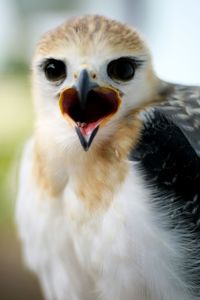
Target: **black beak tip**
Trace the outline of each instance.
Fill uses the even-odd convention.
[[[99,126],[96,127],[91,134],[88,140],[87,141],[81,132],[79,127],[77,126],[76,125],[75,129],[78,136],[81,144],[84,150],[85,151],[87,152],[88,151],[95,136],[99,128]]]

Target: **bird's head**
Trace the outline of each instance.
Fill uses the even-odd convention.
[[[143,106],[151,100],[158,81],[152,69],[151,60],[148,49],[138,33],[132,28],[118,22],[99,16],[87,16],[73,19],[44,35],[38,45],[33,63],[33,73],[36,109],[38,120],[38,128],[50,139],[55,139],[65,146],[73,150],[78,148],[86,150],[100,143],[108,141],[114,131],[118,130],[118,126],[123,118],[127,118],[130,112]]]

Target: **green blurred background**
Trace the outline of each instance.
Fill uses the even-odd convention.
[[[196,0],[150,0],[88,0],[82,1],[56,0],[1,0],[0,5],[0,300],[38,300],[43,299],[36,279],[23,266],[20,249],[20,244],[17,238],[14,219],[14,211],[17,188],[17,179],[20,157],[25,140],[30,136],[33,129],[33,121],[34,117],[32,105],[30,63],[33,50],[36,42],[42,33],[60,23],[71,16],[90,13],[97,13],[106,15],[131,24],[137,27],[145,36],[153,53],[155,69],[162,78],[167,80],[192,84],[200,84],[200,78],[199,74],[200,64],[199,54],[200,48],[199,30],[200,26],[200,2]]]

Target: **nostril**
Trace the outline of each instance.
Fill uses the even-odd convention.
[[[96,79],[97,77],[96,73],[92,73],[91,75],[92,79]]]

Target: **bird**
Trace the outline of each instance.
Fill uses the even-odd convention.
[[[46,300],[191,300],[200,299],[200,119],[200,88],[167,82],[159,78],[154,71],[151,53],[142,36],[131,26],[101,15],[86,15],[73,18],[44,34],[36,46],[32,64],[32,85],[35,113],[35,131],[24,147],[19,174],[19,183],[16,207],[16,223],[25,265],[37,276]]]

